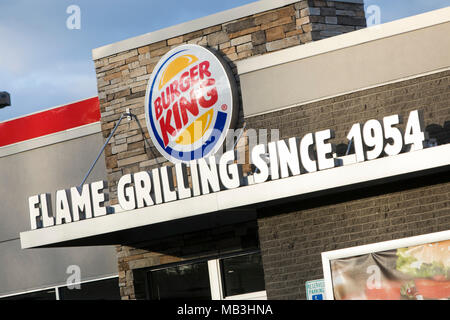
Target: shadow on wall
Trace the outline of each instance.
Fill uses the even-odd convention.
[[[119,272],[124,271],[129,275],[118,280],[125,285],[133,287],[135,298],[139,300],[149,298],[149,293],[147,292],[148,272],[161,266],[167,267],[200,259],[209,259],[224,254],[234,253],[258,249],[259,245],[256,216],[256,211],[247,212],[243,211],[215,213],[159,224],[154,230],[159,229],[168,235],[164,237],[156,237],[151,240],[131,241],[125,249],[122,245],[121,250],[128,250],[118,258]],[[152,235],[152,230],[142,228],[142,233],[148,237]],[[247,216],[245,220],[252,219],[248,221],[243,221],[242,215]],[[178,232],[171,230],[178,228]]]
[[[441,126],[436,124],[432,124],[426,127],[426,132],[428,132],[429,136],[430,139],[434,139],[436,140],[438,145],[441,145],[450,143],[450,121],[445,121],[443,126]]]
[[[244,123],[244,114],[243,109],[242,96],[240,82],[240,78],[237,71],[237,67],[236,64],[223,53],[221,51],[210,48],[207,48],[211,50],[216,54],[214,55],[218,56],[220,60],[221,59],[223,63],[227,64],[230,70],[234,77],[236,83],[236,87],[238,96],[238,117],[235,126],[235,128],[242,128]]]

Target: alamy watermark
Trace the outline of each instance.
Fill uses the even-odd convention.
[[[366,12],[366,19],[367,27],[373,26],[381,24],[381,9],[379,6],[375,5],[371,5],[367,7]]]
[[[81,28],[81,10],[79,6],[77,5],[71,5],[67,7],[66,12],[69,16],[66,21],[66,25],[67,29],[72,30],[80,30]]]
[[[267,145],[270,142],[274,142],[280,140],[280,129],[250,129],[240,128],[238,129],[228,129],[225,138],[224,142],[218,150],[214,153],[214,157],[218,160],[226,152],[234,150],[236,154],[235,164],[252,164],[252,162],[248,151],[253,149],[256,145],[261,144]],[[218,139],[222,136],[222,131],[217,129],[212,129],[210,134],[204,134],[201,128],[193,130],[193,132],[185,132],[183,137],[189,141],[195,141],[202,145],[206,145]],[[201,148],[195,149],[193,144],[192,146],[186,148],[182,151],[171,149],[170,155],[177,158],[184,153],[194,152],[197,159],[198,158],[204,158],[207,154],[207,148]]]
[[[77,289],[81,289],[81,268],[77,265],[69,265],[66,270],[66,274],[70,275],[69,276],[66,280],[66,285],[69,290]]]

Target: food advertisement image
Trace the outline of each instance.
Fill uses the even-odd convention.
[[[335,300],[450,300],[450,240],[372,253],[353,257],[331,260],[332,279],[334,296]]]

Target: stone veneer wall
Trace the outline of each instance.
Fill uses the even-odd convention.
[[[193,43],[217,49],[235,71],[234,61],[274,51],[362,28],[365,24],[363,5],[328,1],[301,1],[288,6],[194,32],[134,49],[95,61],[99,95],[103,136],[107,137],[122,113],[128,108],[140,118],[140,123],[147,138],[148,134],[145,122],[144,99],[148,80],[154,67],[163,55],[173,48],[184,43]],[[109,185],[112,199],[111,204],[116,204],[116,185],[119,178],[124,174],[152,168],[166,162],[153,146],[147,154],[144,149],[144,141],[137,123],[124,121],[118,128],[106,149],[106,161]]]
[[[153,69],[162,56],[173,48],[184,43],[194,43],[216,49],[229,64],[236,75],[235,61],[257,55],[263,54],[356,30],[366,26],[365,16],[363,4],[329,1],[302,0],[290,5],[239,19],[133,49],[96,60],[95,64],[100,102],[102,131],[105,138],[109,135],[116,122],[127,108],[138,117],[145,136],[149,137],[145,121],[144,100],[147,83]],[[149,148],[145,148],[144,138],[136,121],[125,121],[118,128],[115,135],[105,149],[105,153],[110,199],[110,205],[117,204],[117,184],[120,177],[125,174],[147,170],[163,165],[169,165],[152,144]],[[166,261],[162,254],[153,252],[157,247],[144,249],[140,244],[138,250],[128,246],[117,246],[120,290],[123,299],[133,299],[137,297],[134,287],[133,270],[139,267],[157,265]],[[243,114],[241,109],[238,128],[243,122]],[[231,242],[236,235],[228,235]],[[182,245],[189,246],[189,241]],[[156,253],[158,259],[153,258]],[[172,254],[167,259],[171,260]]]

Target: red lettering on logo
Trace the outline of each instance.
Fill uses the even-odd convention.
[[[218,100],[218,95],[216,87],[210,88],[212,89],[207,90],[206,87],[210,87],[215,85],[215,79],[211,78],[204,80],[201,84],[201,85],[203,96],[201,96],[198,100],[199,104],[204,108],[208,108],[214,105]],[[209,95],[209,99],[205,99],[205,92],[208,97]]]
[[[215,105],[219,99],[215,79],[211,78],[212,74],[209,61],[204,61],[182,73],[180,77],[167,85],[160,91],[160,95],[154,102],[154,107],[156,119],[159,123],[161,136],[165,147],[169,144],[171,137],[175,137],[178,132],[179,132],[190,123],[190,117],[194,119],[200,114],[199,105],[203,108],[209,108]]]
[[[155,100],[154,105],[154,107],[157,121],[161,116],[163,111],[163,108],[161,104],[161,98],[159,97]]]
[[[172,116],[172,110],[169,109],[166,114],[166,117],[161,118],[159,124],[160,122],[161,133],[163,140],[165,146],[167,146],[169,142],[168,134],[172,135],[173,137],[176,133],[175,129],[170,125],[171,120]]]
[[[209,70],[210,65],[209,61],[205,61],[201,63],[200,62],[199,69],[199,75],[202,80],[206,77],[211,77],[211,72]]]
[[[190,87],[189,72],[186,71],[186,72],[181,75],[179,83],[179,87],[182,92],[186,92]]]
[[[178,89],[178,81],[176,80],[170,84],[170,97],[171,101],[175,101],[180,95],[180,93]]]
[[[170,96],[170,89],[168,86],[166,89],[166,92],[163,91],[161,94],[163,108],[166,109],[170,106],[170,101],[171,103]]]
[[[175,120],[175,124],[178,132],[182,127],[182,125],[180,115],[179,109],[178,102],[175,102],[172,109],[173,111],[174,118]]]
[[[180,98],[179,104],[180,110],[182,117],[183,122],[183,126],[185,126],[188,122],[189,121],[187,111],[188,111],[194,116],[198,116],[199,112],[199,111],[196,99],[195,100],[194,90],[192,90],[190,94],[191,98],[191,99],[190,103],[185,97]]]
[[[190,69],[190,73],[191,87],[193,87],[197,84],[199,80],[198,75],[198,64]]]

